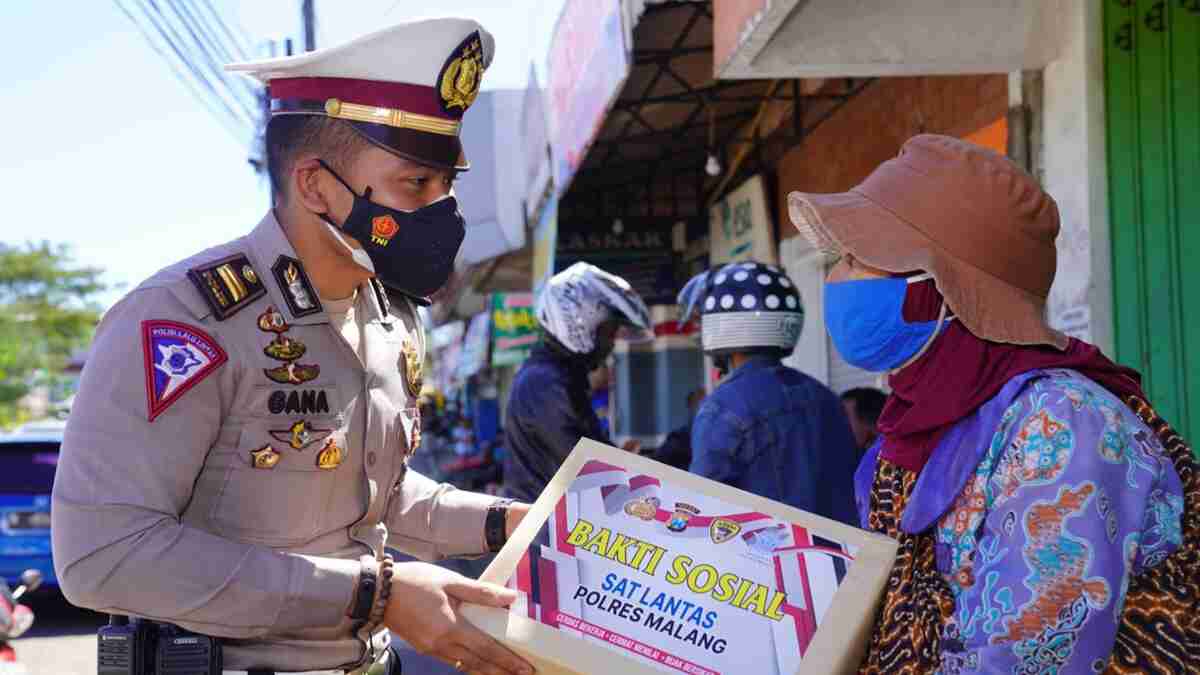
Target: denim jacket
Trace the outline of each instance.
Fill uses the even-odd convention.
[[[794,507],[851,524],[856,524],[853,494],[853,477],[856,461],[854,439],[841,402],[831,390],[814,379],[769,357],[755,357],[732,372],[704,402],[694,422],[692,436],[693,454],[691,472]]]

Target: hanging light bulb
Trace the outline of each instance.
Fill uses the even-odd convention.
[[[722,167],[715,154],[709,153],[705,167],[705,171],[709,177],[716,177],[720,175]]]
[[[712,177],[716,177],[720,175],[722,167],[716,156],[714,148],[715,142],[715,120],[713,108],[709,107],[709,114],[708,146],[709,152],[705,166],[705,171],[708,176]]]

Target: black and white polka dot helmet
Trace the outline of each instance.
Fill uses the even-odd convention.
[[[704,352],[715,353],[761,347],[772,347],[791,351],[798,341],[803,323],[803,309],[798,292],[789,278],[779,267],[750,261],[727,264],[693,277],[679,294],[677,301],[683,309],[680,322],[685,323],[698,313],[701,317],[701,341]]]

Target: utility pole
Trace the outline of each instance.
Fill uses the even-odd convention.
[[[316,30],[314,0],[302,0],[302,15],[304,34],[304,51],[314,51],[316,48],[316,40],[315,36]]]

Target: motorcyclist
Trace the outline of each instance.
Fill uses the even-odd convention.
[[[505,431],[507,451],[504,473],[505,495],[529,502],[535,501],[578,441],[584,437],[608,443],[609,439],[591,405],[588,374],[606,361],[619,337],[634,339],[650,336],[649,310],[637,292],[623,279],[582,261],[552,277],[536,299],[535,311],[542,338],[515,377],[506,413]],[[625,449],[636,450],[636,444],[629,443]]]
[[[34,618],[33,613],[28,607],[18,604],[10,588],[4,581],[0,579],[0,662],[6,662],[15,661],[15,654],[7,642],[24,634],[32,625]]]
[[[738,262],[705,272],[691,279],[677,298],[683,309],[681,323],[700,313],[702,349],[713,359],[724,380],[703,402],[692,426],[691,472],[807,511],[848,523],[855,523],[852,484],[856,456],[853,436],[840,400],[827,386],[781,362],[795,348],[803,323],[803,307],[793,283],[780,268],[755,262]]]

